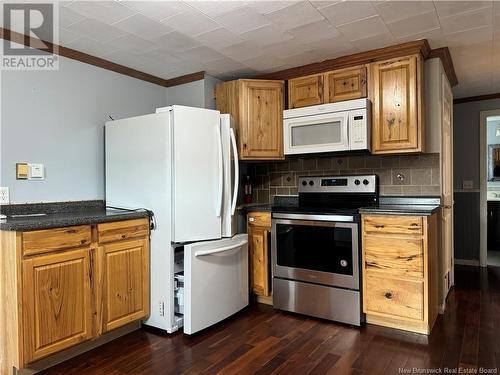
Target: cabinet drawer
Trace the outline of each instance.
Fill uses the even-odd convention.
[[[248,225],[253,226],[261,226],[270,227],[271,225],[271,213],[269,212],[252,212],[247,215]]]
[[[23,255],[32,255],[50,252],[52,251],[76,247],[89,245],[91,241],[91,227],[87,225],[82,226],[76,226],[52,229],[22,232]]]
[[[403,237],[374,236],[366,235],[363,239],[364,259],[366,271],[373,272],[377,272],[389,275],[398,276],[423,277],[423,239],[413,237],[401,238]]]
[[[366,274],[364,295],[365,300],[364,309],[365,313],[373,313],[391,315],[409,319],[423,320],[423,302],[423,281],[413,281],[374,276],[367,272]]]
[[[405,234],[423,234],[423,222],[422,217],[408,216],[374,216],[370,215],[368,216],[364,216],[363,221],[363,229],[365,233],[382,233]]]
[[[98,239],[100,243],[104,243],[132,238],[144,237],[149,236],[149,219],[145,218],[143,219],[131,220],[99,224],[97,227],[98,229]]]

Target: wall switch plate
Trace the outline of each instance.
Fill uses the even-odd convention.
[[[10,202],[9,192],[9,188],[7,187],[0,187],[0,204],[9,204]]]
[[[31,180],[43,180],[45,177],[44,169],[44,165],[42,164],[28,164],[29,170],[28,174],[28,178]]]
[[[473,189],[474,185],[473,187],[473,181],[471,180],[464,180],[463,179],[462,184],[463,189]]]

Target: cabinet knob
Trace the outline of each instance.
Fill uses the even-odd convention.
[[[391,292],[386,292],[385,294],[385,298],[388,299],[392,299],[393,296]]]
[[[384,225],[380,224],[378,224],[374,226],[376,227],[374,228],[384,228]]]

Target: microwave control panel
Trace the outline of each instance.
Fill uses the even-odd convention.
[[[370,119],[368,113],[366,109],[361,109],[357,110],[350,111],[349,119],[350,123],[350,150],[361,150],[370,149],[370,141],[369,137],[370,131]]]

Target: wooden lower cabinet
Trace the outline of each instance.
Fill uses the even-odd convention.
[[[438,286],[437,282],[438,268],[438,213],[431,216],[421,216],[363,215],[362,223],[363,310],[366,315],[366,322],[375,324],[425,334],[430,333],[438,313]]]
[[[23,326],[24,348],[26,362],[31,362],[62,350],[89,339],[92,337],[92,322],[93,312],[91,306],[91,282],[90,278],[91,260],[89,247],[57,254],[43,255],[23,261]]]
[[[268,297],[271,293],[270,280],[270,271],[269,242],[271,227],[271,219],[270,212],[252,212],[247,215],[249,246],[249,257],[251,281],[251,288],[254,294],[258,296]]]
[[[131,228],[141,228],[141,234],[132,239],[116,240],[103,243],[98,242],[99,229],[106,229],[110,224],[80,226],[27,232],[0,232],[0,299],[3,304],[0,311],[0,374],[12,373],[14,369],[38,368],[40,361],[50,362],[51,356],[89,340],[97,339],[104,333],[149,316],[149,218],[113,223],[113,233],[119,238],[129,238]],[[124,231],[123,237],[120,233],[121,227]]]
[[[146,239],[139,239],[139,240],[120,242],[103,246],[104,257],[103,266],[103,304],[104,308],[103,315],[103,331],[106,332],[121,326],[135,320],[143,318],[149,314],[149,241]]]

